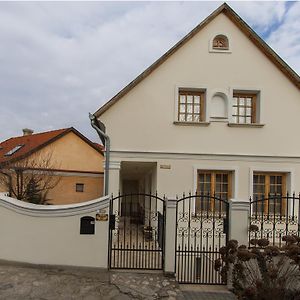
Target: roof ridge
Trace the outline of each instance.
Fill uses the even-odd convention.
[[[44,134],[51,133],[57,131],[62,131],[69,130],[74,127],[67,127],[69,128],[64,128],[51,130],[42,132],[35,133],[29,134],[31,135],[26,135],[14,136],[7,139],[1,142],[0,143],[0,144],[5,142],[11,139],[13,139],[25,137],[30,137],[39,135]]]

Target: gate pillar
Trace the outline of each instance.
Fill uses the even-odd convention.
[[[116,195],[119,193],[120,189],[120,174],[121,162],[119,161],[111,161],[109,167],[109,195],[113,194]],[[104,171],[106,171],[105,168]]]
[[[238,241],[240,246],[241,245],[248,245],[248,229],[250,210],[250,204],[249,200],[238,200],[233,199],[229,200],[229,212],[230,216],[229,221],[229,239],[234,239]]]
[[[165,232],[165,254],[164,269],[164,273],[168,275],[173,276],[175,275],[175,252],[176,230],[176,208],[177,200],[175,199],[167,199],[166,210]]]

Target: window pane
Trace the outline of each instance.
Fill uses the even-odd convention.
[[[246,117],[246,119],[245,123],[250,124],[252,123],[252,118],[250,117]]]
[[[185,95],[180,95],[180,103],[185,103]]]
[[[189,95],[187,97],[187,103],[193,103],[193,96]]]
[[[193,105],[189,104],[187,106],[187,111],[188,113],[192,113],[193,111]]]
[[[245,115],[245,108],[241,106],[239,109],[239,115],[243,115],[241,116]]]
[[[196,115],[195,113],[194,118],[194,122],[199,122],[200,120],[199,115]]]
[[[200,96],[194,96],[194,102],[195,104],[199,104],[200,102]]]
[[[200,106],[199,105],[195,105],[194,108],[194,113],[195,113],[199,114],[200,112]]]
[[[191,122],[193,121],[193,115],[192,114],[188,114],[187,117],[186,121]]]
[[[185,115],[184,114],[180,114],[179,121],[185,121]]]

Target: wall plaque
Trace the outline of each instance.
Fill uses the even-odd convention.
[[[108,221],[108,214],[102,213],[97,213],[96,216],[96,221]]]

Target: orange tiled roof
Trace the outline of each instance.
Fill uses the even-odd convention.
[[[65,128],[67,129],[62,129],[45,132],[29,135],[23,136],[13,137],[0,143],[0,164],[10,161],[15,160],[22,158],[41,148],[53,140],[66,133],[72,130],[72,128]],[[16,147],[23,145],[20,149],[10,155],[5,155]]]
[[[93,144],[101,151],[103,152],[105,149],[105,148],[102,144],[96,143],[94,142]]]

